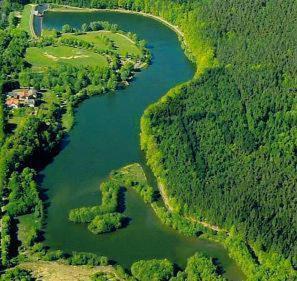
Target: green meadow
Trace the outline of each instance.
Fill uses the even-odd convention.
[[[138,55],[142,54],[141,53],[140,49],[137,47],[133,41],[124,35],[118,33],[114,33],[109,31],[96,31],[94,32],[90,32],[83,34],[78,35],[72,34],[63,34],[62,38],[63,37],[68,38],[76,38],[87,41],[94,44],[95,46],[96,47],[101,49],[105,51],[109,49],[108,43],[107,45],[107,40],[113,42],[115,47],[115,50],[119,55],[124,56],[127,54]]]
[[[41,68],[63,64],[67,64],[75,66],[107,66],[108,64],[106,57],[88,50],[77,48],[65,46],[49,46],[41,48],[37,47],[32,47],[28,49],[26,55],[26,59],[33,67],[37,68]]]
[[[27,49],[26,57],[26,61],[31,64],[36,71],[44,70],[50,66],[56,66],[62,64],[67,64],[75,66],[100,66],[104,67],[108,66],[108,61],[106,55],[96,53],[93,51],[78,47],[74,47],[62,45],[57,46],[33,47]],[[112,49],[120,56],[125,56],[128,54],[135,56],[141,55],[141,51],[131,39],[119,33],[114,33],[107,31],[100,31],[96,32],[90,32],[82,34],[62,34],[61,38],[68,38],[79,39],[94,44],[95,47],[103,51],[111,50],[110,44],[114,45]]]

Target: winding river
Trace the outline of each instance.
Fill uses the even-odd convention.
[[[113,233],[96,236],[88,231],[86,225],[70,223],[67,218],[69,210],[76,207],[99,204],[100,200],[99,184],[108,175],[110,171],[133,162],[139,162],[145,166],[145,160],[139,146],[140,119],[143,112],[148,105],[156,101],[175,85],[188,80],[194,75],[195,68],[185,56],[175,33],[162,23],[151,18],[133,14],[96,11],[98,12],[46,12],[43,21],[43,27],[61,29],[62,25],[67,23],[78,28],[82,23],[98,20],[106,20],[118,24],[121,29],[137,33],[139,37],[148,41],[150,49],[153,55],[153,62],[151,66],[137,75],[134,81],[129,87],[114,94],[101,97],[94,97],[82,103],[76,113],[76,123],[69,135],[63,142],[61,151],[41,173],[42,185],[47,191],[49,202],[47,224],[45,230],[45,244],[55,249],[61,249],[67,252],[76,251],[83,251],[92,252],[109,257],[125,267],[129,267],[133,262],[140,259],[161,258],[168,258],[183,268],[188,257],[199,251],[216,258],[225,271],[224,275],[230,280],[244,280],[243,274],[221,245],[210,241],[196,238],[187,238],[161,224],[149,206],[144,204],[137,194],[132,191],[126,192],[126,215],[132,219],[129,226]],[[148,174],[150,169],[146,168]]]

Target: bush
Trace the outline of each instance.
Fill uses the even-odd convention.
[[[0,275],[0,281],[31,281],[35,280],[28,271],[22,269],[16,268],[9,270],[5,272],[1,277]]]
[[[157,281],[164,281],[168,280],[173,276],[174,272],[174,267],[172,263],[168,260],[166,259],[161,260],[153,259],[151,260],[141,260],[134,263],[133,264],[131,268],[132,275],[138,279],[138,280],[145,281],[152,281],[150,280]]]
[[[81,265],[100,266],[98,265],[104,266],[108,265],[108,258],[103,256],[97,256],[96,254],[84,252],[73,252],[71,257],[69,258],[68,259],[68,263],[71,265]]]
[[[125,218],[122,214],[118,213],[110,213],[99,216],[96,216],[91,222],[88,227],[88,228],[92,233],[97,234],[111,232],[122,227]]]

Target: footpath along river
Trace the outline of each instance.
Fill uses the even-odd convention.
[[[42,187],[46,189],[49,203],[45,232],[45,244],[54,249],[61,249],[67,252],[76,251],[92,252],[109,257],[125,267],[129,267],[133,262],[140,259],[161,258],[167,258],[181,266],[185,266],[187,258],[199,251],[217,259],[225,271],[224,276],[231,280],[243,280],[244,276],[233,260],[229,257],[227,252],[220,244],[197,238],[187,238],[161,224],[151,208],[147,205],[132,191],[126,192],[126,207],[125,214],[132,219],[128,227],[110,234],[95,235],[88,231],[86,224],[76,224],[69,222],[67,218],[71,208],[100,204],[99,184],[113,170],[133,162],[138,162],[144,165],[145,161],[139,145],[140,119],[146,107],[160,98],[171,88],[180,83],[189,80],[194,75],[195,67],[185,56],[175,32],[162,23],[153,19],[139,15],[113,12],[53,12],[47,11],[43,19],[43,28],[55,28],[59,30],[66,23],[79,28],[82,23],[101,20],[106,20],[119,25],[121,29],[134,32],[142,39],[146,40],[153,55],[152,65],[138,74],[133,82],[128,88],[118,91],[114,94],[101,97],[94,97],[82,103],[77,110],[75,124],[68,137],[64,139],[61,151],[40,174],[42,181]]]

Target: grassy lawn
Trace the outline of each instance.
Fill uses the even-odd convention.
[[[104,67],[108,65],[107,59],[103,56],[95,53],[91,51],[70,47],[66,46],[59,46],[55,47],[51,46],[48,46],[43,48],[32,47],[28,49],[26,55],[26,59],[33,67],[38,68],[42,68],[50,66],[53,66],[61,64],[69,64],[75,66],[104,66]]]
[[[125,179],[124,180],[124,181],[128,181],[130,180],[138,182],[140,184],[146,185],[147,184],[147,179],[142,167],[141,166],[141,165],[137,163],[133,163],[133,164],[128,165],[118,170],[115,178]]]
[[[108,48],[105,43],[104,41],[104,37],[109,39],[113,41],[116,47],[118,53],[123,56],[127,54],[140,55],[140,51],[138,47],[128,38],[118,33],[114,33],[107,31],[99,31],[97,32],[90,32],[83,34],[78,35],[70,34],[63,34],[63,37],[68,37],[79,38],[79,39],[94,43],[95,46],[103,50],[107,50]]]
[[[37,222],[33,214],[29,214],[27,215],[19,216],[18,218],[19,222],[18,227],[18,239],[23,243],[25,242],[28,236],[28,233],[30,233],[35,229],[38,227],[38,220]]]
[[[29,35],[31,36],[35,35],[32,33],[31,26],[33,20],[32,11],[34,7],[34,5],[28,4],[27,6],[26,4],[22,13],[22,16],[20,24],[20,28],[28,32]]]
[[[43,28],[42,31],[42,36],[45,37],[49,37],[54,36],[54,37],[56,36],[56,32],[58,31],[52,30],[51,30]]]

